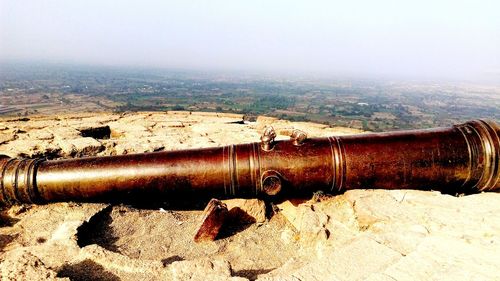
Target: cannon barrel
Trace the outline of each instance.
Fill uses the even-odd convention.
[[[138,194],[152,194],[155,200],[169,201],[182,196],[245,197],[308,194],[320,190],[336,193],[346,190],[362,188],[439,190],[451,193],[463,193],[500,190],[500,127],[492,120],[476,120],[446,128],[440,128],[317,138],[307,139],[304,133],[295,130],[290,140],[276,141],[274,129],[268,127],[259,142],[210,148],[87,158],[57,160],[0,158],[0,205],[9,205],[17,203],[42,203],[58,201],[97,201],[116,196],[134,196]]]

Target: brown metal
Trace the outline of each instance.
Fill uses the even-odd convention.
[[[273,149],[274,143],[276,137],[276,133],[273,127],[271,126],[269,126],[265,128],[263,133],[261,137],[261,146],[262,150],[267,151],[269,151]]]
[[[306,140],[307,139],[307,135],[305,132],[298,130],[294,130],[291,135],[290,138],[292,141],[294,145],[299,146],[303,144]]]
[[[47,161],[36,159],[11,159],[7,157],[0,157],[1,184],[0,203],[6,204],[23,203],[38,203],[73,200],[80,201],[94,201],[119,195],[155,194],[154,200],[172,200],[176,196],[243,197],[307,194],[320,190],[335,192],[351,189],[364,188],[441,190],[452,193],[491,191],[500,191],[500,127],[494,121],[476,120],[448,128],[442,128],[322,138],[305,138],[298,133],[296,138],[285,141],[275,141],[275,132],[271,128],[266,130],[261,142],[212,148],[104,157],[100,157]]]

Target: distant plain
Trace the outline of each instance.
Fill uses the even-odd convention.
[[[447,82],[425,81],[393,81],[381,79],[327,78],[314,78],[254,75],[242,73],[216,73],[152,69],[142,69],[41,64],[1,64],[0,69],[0,116],[22,117],[32,115],[48,115],[69,112],[97,112],[160,111],[178,110],[241,113],[250,121],[260,115],[271,116],[294,121],[308,121],[372,131],[379,131],[399,129],[426,128],[447,125],[477,118],[487,118],[500,121],[500,86]]]

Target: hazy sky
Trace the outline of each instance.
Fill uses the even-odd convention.
[[[255,0],[199,1],[180,0],[176,1],[74,0],[0,0],[0,60],[24,60],[111,65],[146,66],[205,70],[244,70],[258,72],[276,72],[333,75],[377,75],[402,77],[486,79],[500,81],[500,1],[421,0],[407,1],[358,1],[354,0],[328,1]]]

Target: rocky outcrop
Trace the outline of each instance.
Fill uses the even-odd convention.
[[[255,141],[259,141],[260,133],[266,125],[272,123],[280,133],[279,138],[287,138],[293,128],[303,129],[313,136],[325,136],[335,134],[343,134],[360,132],[358,130],[345,128],[341,129],[330,128],[326,125],[305,123],[294,123],[287,121],[261,117],[255,122],[243,122],[243,115],[193,112],[145,112],[143,113],[115,114],[97,114],[63,115],[55,117],[42,116],[38,117],[32,117],[28,120],[18,120],[0,119],[0,153],[15,157],[38,157],[42,156],[50,158],[90,156],[91,155],[111,155],[191,148],[227,145]]]
[[[241,199],[238,198],[234,199],[230,199],[221,201],[226,204],[228,211],[228,220],[236,221],[239,223],[264,223],[266,220],[266,207],[264,201],[257,199]]]
[[[310,199],[289,199],[283,202],[267,202],[267,216],[264,201],[236,199],[223,201],[229,210],[238,209],[238,214],[245,213],[248,221],[222,228],[215,241],[193,243],[204,205],[199,205],[188,209],[165,206],[135,206],[82,203],[56,203],[37,206],[33,205],[17,206],[2,210],[0,214],[0,273],[2,280],[217,280],[498,280],[500,269],[500,194],[485,193],[456,197],[439,193],[409,190],[352,190],[336,196],[318,193]],[[261,130],[271,123],[283,139],[294,128],[307,131],[312,137],[357,132],[346,128],[330,128],[320,124],[298,123],[261,117],[255,122],[242,122],[242,116],[199,113],[150,113],[69,115],[54,117],[32,117],[28,120],[0,120],[0,153],[15,156],[42,156],[53,158],[95,155],[106,155],[220,145],[258,141]]]

